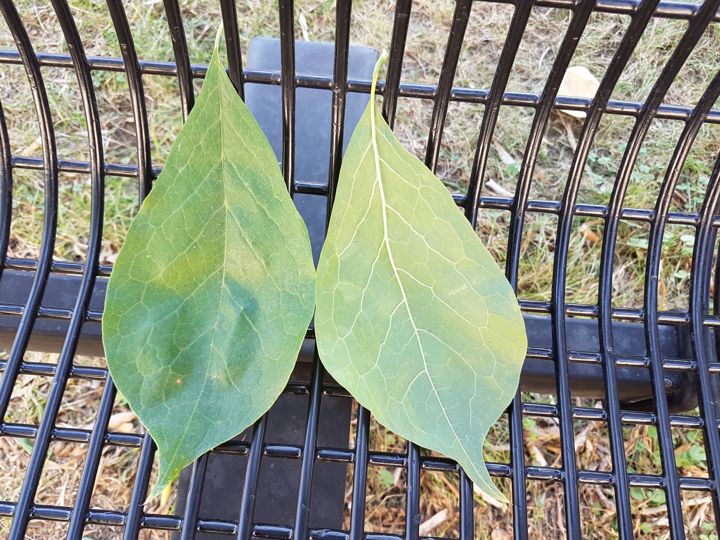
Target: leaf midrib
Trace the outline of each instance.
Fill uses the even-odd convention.
[[[405,306],[419,347],[425,371],[433,392],[440,405],[444,416],[457,442],[468,460],[468,464],[478,473],[472,459],[465,448],[446,412],[444,404],[436,387],[429,370],[421,338],[411,310],[406,292],[393,257],[392,250],[389,242],[387,208],[380,164],[381,159],[377,143],[374,101],[373,95],[370,102],[371,138],[376,175],[376,179],[379,189],[383,223],[383,242],[387,251],[393,274],[399,286],[402,297],[402,302]]]
[[[218,127],[220,142],[220,171],[222,180],[223,192],[224,222],[223,254],[222,258],[220,292],[218,306],[208,349],[208,361],[206,362],[202,385],[199,390],[198,397],[195,401],[185,423],[185,427],[174,448],[172,457],[166,463],[173,463],[187,435],[190,426],[197,412],[198,406],[201,400],[199,396],[204,393],[208,383],[211,359],[217,327],[220,316],[220,306],[223,302],[223,298],[225,294],[226,262],[228,249],[227,242],[228,215],[229,211],[227,201],[224,146],[224,121],[223,108],[224,96],[221,86],[222,82],[219,71],[215,74],[218,79],[217,85],[219,116]],[[215,51],[212,61],[218,62]]]

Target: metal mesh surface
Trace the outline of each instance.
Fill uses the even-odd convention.
[[[474,227],[484,210],[502,211],[508,220],[504,265],[509,282],[517,289],[524,228],[528,215],[549,215],[555,220],[552,287],[547,300],[519,297],[524,313],[545,316],[551,326],[551,347],[529,349],[528,357],[553,363],[552,400],[527,400],[518,392],[504,418],[510,433],[509,463],[487,463],[492,475],[509,479],[514,537],[528,537],[529,482],[561,484],[564,534],[569,538],[582,538],[581,489],[589,484],[612,487],[619,538],[633,538],[637,531],[630,493],[634,487],[664,490],[666,529],[673,538],[685,538],[688,524],[681,505],[683,492],[711,495],[715,532],[720,522],[720,441],[717,413],[719,363],[715,355],[715,335],[720,319],[714,312],[720,290],[714,265],[720,191],[720,159],[714,165],[698,213],[671,207],[682,169],[703,124],[720,124],[720,111],[713,108],[720,95],[720,74],[714,77],[699,99],[677,105],[665,102],[670,88],[707,28],[720,20],[718,0],[698,4],[645,0],[571,0],[503,1],[515,8],[489,88],[454,87],[456,68],[472,12],[472,0],[456,0],[439,79],[433,85],[401,80],[412,0],[396,0],[387,76],[381,88],[384,115],[393,126],[399,98],[433,104],[426,136],[425,163],[434,171],[439,165],[444,127],[453,104],[481,104],[485,110],[473,139],[477,141],[467,186],[453,195]],[[324,448],[317,444],[322,400],[352,398],[327,381],[322,365],[315,357],[309,382],[292,382],[287,392],[308,395],[303,444],[265,439],[267,418],[257,422],[248,441],[228,443],[215,450],[247,461],[246,476],[236,479],[242,509],[235,520],[219,520],[199,512],[207,457],[195,463],[182,515],[146,514],[143,510],[156,448],[144,433],[108,432],[107,425],[118,397],[105,367],[89,367],[74,361],[84,328],[101,320],[101,311],[90,303],[97,278],[108,277],[112,267],[99,263],[103,229],[104,182],[108,175],[136,181],[142,199],[159,171],[154,161],[143,84],[147,76],[176,78],[184,117],[193,107],[196,80],[204,76],[206,66],[191,64],[178,0],[164,0],[175,61],[139,60],[121,0],[106,0],[122,58],[87,56],[75,22],[83,17],[62,0],[51,1],[69,53],[37,51],[12,0],[1,0],[0,9],[17,48],[0,51],[0,68],[21,63],[28,76],[40,132],[36,156],[12,156],[4,118],[0,118],[0,268],[33,273],[27,300],[17,305],[0,297],[0,314],[17,319],[14,339],[1,363],[0,436],[33,440],[27,467],[10,473],[24,477],[17,500],[0,501],[0,516],[12,517],[9,538],[22,539],[30,523],[46,520],[68,521],[67,538],[82,539],[85,526],[105,527],[112,537],[136,538],[146,529],[177,531],[182,538],[193,538],[197,531],[237,537],[395,540],[420,538],[421,471],[450,474],[458,489],[459,538],[474,537],[473,487],[454,462],[428,454],[411,443],[403,454],[370,450],[370,413],[358,409],[351,448]],[[333,77],[295,76],[293,35],[298,24],[292,0],[278,0],[277,27],[267,31],[281,38],[282,72],[244,71],[238,34],[244,30],[232,0],[221,3],[230,76],[241,94],[244,82],[282,87],[282,170],[291,192],[326,196],[330,209],[342,158],[344,104],[348,92],[369,93],[369,80],[347,80],[352,7],[350,0],[336,0]],[[558,89],[592,14],[619,14],[630,18],[594,99],[557,98]],[[550,69],[541,92],[507,92],[508,81],[533,7],[564,9],[571,14]],[[295,89],[312,88],[333,91],[328,179],[295,178]],[[686,22],[681,40],[674,44],[644,102],[629,102],[610,98],[645,30],[661,17]],[[137,161],[129,165],[104,160],[102,124],[92,74],[100,71],[126,73]],[[552,113],[559,108],[587,112],[559,197],[531,197],[536,162]],[[66,160],[59,154],[43,74],[47,67],[74,71],[87,130],[88,161]],[[533,113],[513,196],[492,195],[483,190],[494,133],[502,106],[524,108]],[[58,209],[58,177],[65,172],[88,175],[92,205],[82,262],[53,261]],[[12,172],[22,169],[41,171],[44,183],[44,221],[38,258],[8,257],[11,228]],[[631,127],[606,206],[577,201],[581,182],[600,122],[609,115],[627,118]],[[654,207],[632,208],[623,205],[631,176],[653,121],[660,119],[682,122]],[[256,523],[252,513],[260,463],[269,459],[298,460],[300,480],[293,523]],[[567,262],[576,218],[591,218],[601,223],[597,302],[585,304],[567,302]],[[378,465],[405,470],[405,526],[382,534],[364,531],[368,469]],[[50,446],[55,440],[87,445],[84,469],[72,506],[36,504],[37,491]],[[323,461],[346,463],[352,470],[346,529],[309,528],[313,476]],[[618,229],[629,222],[649,228],[642,306],[617,306],[613,300]],[[658,301],[664,231],[671,226],[686,226],[694,237],[686,310],[664,310]],[[114,445],[139,449],[139,459],[132,463],[133,489],[130,503],[122,508],[95,508],[90,505],[103,450]],[[69,378],[100,380],[93,428],[55,426]],[[559,464],[528,465],[522,421],[536,417],[556,419],[561,441]],[[50,378],[43,410],[37,425],[8,422],[6,415],[14,388],[21,376]],[[579,420],[607,427],[611,465],[609,470],[585,470],[577,465],[574,425]],[[622,428],[655,425],[659,445],[660,473],[629,470]],[[679,476],[672,433],[678,428],[701,431],[707,458],[706,477]],[[25,361],[35,327],[46,319],[65,321],[62,349],[53,364]],[[652,399],[644,411],[620,406],[616,368],[629,365],[647,372]],[[567,380],[573,363],[601,366],[602,406],[578,406]],[[699,409],[675,415],[665,395],[668,375],[687,373]],[[53,308],[45,299],[46,284],[56,274],[80,275],[72,309]],[[568,345],[568,319],[594,320],[599,332],[598,352],[574,351]],[[613,336],[618,321],[635,323],[644,337],[636,355],[617,354]],[[687,356],[663,358],[660,332],[663,327],[680,328],[687,337]]]

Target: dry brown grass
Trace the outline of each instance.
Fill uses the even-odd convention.
[[[489,87],[512,12],[510,5],[476,2],[458,67],[456,86]],[[454,3],[418,0],[414,2],[402,82],[435,83],[439,75]],[[566,10],[534,8],[508,87],[510,91],[538,92],[543,86],[570,15]],[[682,21],[653,20],[615,91],[613,99],[643,100],[686,26]],[[127,81],[122,73],[93,73],[102,118],[106,160],[119,164],[136,161]],[[62,68],[44,68],[61,159],[88,159],[84,122],[73,73]],[[453,103],[450,108],[437,173],[453,191],[466,187],[483,107]],[[581,185],[580,202],[606,204],[631,123],[626,117],[605,117],[602,122]],[[549,299],[556,218],[535,213],[527,218],[520,268],[519,295],[531,299]],[[581,123],[555,114],[542,145],[531,191],[533,198],[557,199],[561,194]],[[632,178],[626,206],[651,208],[682,124],[658,119],[652,126]],[[29,86],[20,66],[1,66],[0,96],[9,127],[13,154],[20,156],[41,155]],[[533,112],[502,106],[487,174],[502,190],[513,193]],[[571,239],[567,299],[571,302],[595,303],[602,224],[594,220],[576,219]],[[63,173],[60,187],[61,209],[56,259],[83,260],[90,204],[87,177]],[[37,255],[42,223],[42,174],[16,169],[11,255],[28,258]],[[404,527],[405,480],[404,471],[372,467],[368,478],[366,530],[401,533]],[[86,455],[83,444],[53,443],[46,462],[37,502],[72,506]],[[178,92],[173,79],[147,75],[144,79],[155,163],[161,164],[181,123]],[[616,306],[641,305],[647,228],[625,223],[620,231],[615,270]],[[122,510],[128,506],[138,454],[136,449],[106,447],[91,507]],[[452,537],[458,535],[458,475],[423,472],[421,506],[423,523],[436,516],[436,525],[427,534]],[[698,211],[712,162],[720,149],[718,126],[704,126],[682,173],[682,181],[674,202],[676,210]],[[687,307],[691,246],[682,227],[670,227],[665,235],[661,305],[669,309]],[[668,95],[667,102],[693,104],[720,64],[718,23],[709,28]],[[141,58],[173,60],[161,0],[124,2]],[[625,16],[594,14],[571,65],[585,65],[600,79],[630,19]],[[131,180],[107,178],[103,261],[112,263],[136,208],[137,189]],[[529,480],[528,495],[530,537],[559,538],[564,534],[562,485]],[[98,0],[71,0],[88,54],[120,56],[105,3]],[[380,49],[389,47],[394,3],[390,0],[355,0],[351,40]],[[192,62],[207,62],[219,17],[217,1],[187,0],[182,3]],[[583,484],[580,491],[584,538],[616,538],[615,508],[611,489]],[[526,464],[560,466],[560,432],[553,419],[525,417]],[[38,51],[65,52],[59,26],[47,0],[16,1]],[[58,424],[91,429],[102,386],[98,381],[72,380],[67,388]],[[0,436],[0,500],[15,501],[28,460],[32,441]],[[37,424],[41,416],[51,379],[23,375],[17,383],[7,421]],[[668,532],[662,491],[632,489],[637,538],[666,538]],[[579,466],[588,470],[611,470],[607,431],[603,423],[576,424],[576,450]],[[422,158],[432,103],[401,99],[396,131],[405,146]],[[335,16],[333,0],[297,1],[298,35],[311,40],[333,40]],[[478,539],[503,540],[512,536],[512,509],[505,505],[476,496],[475,532]],[[625,441],[629,467],[636,472],[658,473],[658,441],[653,427],[626,428]],[[243,52],[254,35],[278,35],[275,5],[263,0],[238,2]],[[708,476],[700,431],[676,432],[676,454],[682,475]],[[683,494],[689,538],[715,539],[710,499],[699,493]],[[502,264],[507,241],[507,214],[483,210],[477,232]],[[489,436],[485,450],[489,461],[509,461],[508,422],[501,420]],[[404,452],[405,442],[374,423],[371,446],[379,451]],[[61,538],[66,524],[45,522],[32,525],[27,538]],[[120,530],[90,525],[85,535],[94,540],[118,538]],[[4,22],[0,20],[0,48],[14,48]],[[161,513],[173,511],[173,499],[147,510]],[[56,356],[28,353],[26,360],[53,362]],[[136,420],[117,425],[117,430],[140,430]],[[143,538],[166,538],[168,534],[145,532]],[[103,360],[82,358],[75,362],[102,364]],[[119,400],[114,413],[128,412]],[[509,495],[510,483],[501,481],[502,490]],[[528,396],[532,401],[547,400],[549,396]],[[1,533],[9,520],[0,519]],[[498,194],[487,187],[483,194]]]
[[[366,529],[374,532],[397,533],[404,530],[406,497],[406,478],[404,470],[372,466],[368,475]],[[457,473],[423,472],[421,478],[421,524],[428,526],[439,512],[443,518],[431,528],[425,528],[426,535],[455,538],[459,535],[459,481]],[[527,481],[528,531],[530,538],[561,538],[565,536],[562,484],[540,481]],[[579,492],[583,538],[601,539],[618,538],[614,490],[605,486],[581,485]],[[525,461],[527,466],[561,467],[560,432],[556,421],[546,418],[525,417],[524,421]],[[631,488],[631,508],[637,538],[670,538],[663,491]],[[575,447],[578,469],[611,472],[612,466],[606,425],[600,422],[575,421]],[[475,537],[484,540],[505,540],[513,537],[512,510],[510,506],[476,492],[474,517]],[[651,425],[624,429],[625,450],[629,472],[661,474],[657,433]],[[704,493],[684,492],[682,496],[686,520],[688,538],[708,539],[717,537],[714,529],[712,499]],[[708,471],[700,431],[676,432],[675,450],[679,476],[707,477]],[[508,463],[510,456],[509,434],[506,420],[500,419],[484,444],[487,461]],[[373,421],[371,425],[370,449],[375,451],[405,453],[405,441]],[[511,483],[505,479],[497,482],[506,497],[511,497]],[[348,487],[345,527],[349,526],[351,489]],[[352,487],[352,473],[348,473],[347,485]]]
[[[38,504],[73,507],[87,456],[87,444],[60,441],[51,442],[35,500]],[[103,451],[90,507],[121,511],[127,511],[129,504],[139,457],[139,449],[107,445]],[[70,378],[56,422],[57,426],[93,430],[98,406],[104,385],[103,381]],[[51,382],[49,377],[21,375],[16,383],[5,420],[12,423],[39,425]],[[17,501],[33,445],[32,439],[0,437],[0,473],[4,481],[0,484],[0,501]],[[109,423],[109,430],[113,432],[138,433],[142,431],[141,426],[122,398],[118,398]],[[28,539],[45,540],[62,537],[67,529],[67,523],[43,522],[34,526],[28,533]],[[91,526],[86,529],[86,537],[95,540],[110,540],[118,538],[119,529]],[[145,509],[150,512],[169,513],[174,503],[173,497],[166,502],[154,501]],[[39,353],[26,353],[26,360],[33,362],[55,362],[58,356]],[[77,365],[104,366],[104,359],[77,357]],[[6,530],[10,522],[3,518],[0,522],[0,533]],[[156,532],[153,537],[159,540],[170,537],[166,533]]]

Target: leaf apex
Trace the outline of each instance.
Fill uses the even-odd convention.
[[[144,504],[146,504],[160,496],[169,488],[179,475],[180,471],[183,467],[178,468],[164,462],[162,452],[159,456],[159,466],[158,475],[151,492]]]
[[[500,490],[488,475],[487,478],[482,477],[474,478],[473,475],[468,475],[474,483],[476,487],[486,495],[504,504],[509,504],[509,500]]]
[[[143,505],[147,505],[154,500],[163,493],[168,486],[170,486],[171,482],[161,482],[161,478],[158,478],[153,486],[151,493],[147,497],[143,503]]]

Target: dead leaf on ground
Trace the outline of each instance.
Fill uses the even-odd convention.
[[[419,532],[420,536],[426,536],[430,534],[435,528],[443,524],[447,520],[448,514],[448,509],[443,509],[435,514],[419,526]]]
[[[587,223],[583,223],[579,228],[579,230],[582,235],[589,244],[593,245],[600,241],[600,236],[594,232],[590,226],[589,227]]]
[[[122,412],[116,413],[111,416],[108,422],[108,430],[113,431],[126,424],[131,422],[137,418],[134,412],[130,411],[124,411]]]
[[[512,536],[506,529],[502,528],[495,528],[491,534],[491,540],[511,540]]]
[[[568,68],[564,76],[557,95],[569,97],[576,97],[592,99],[595,95],[599,87],[599,81],[585,66],[574,66]],[[559,111],[576,118],[583,119],[587,116],[585,111],[570,110],[562,109]]]

